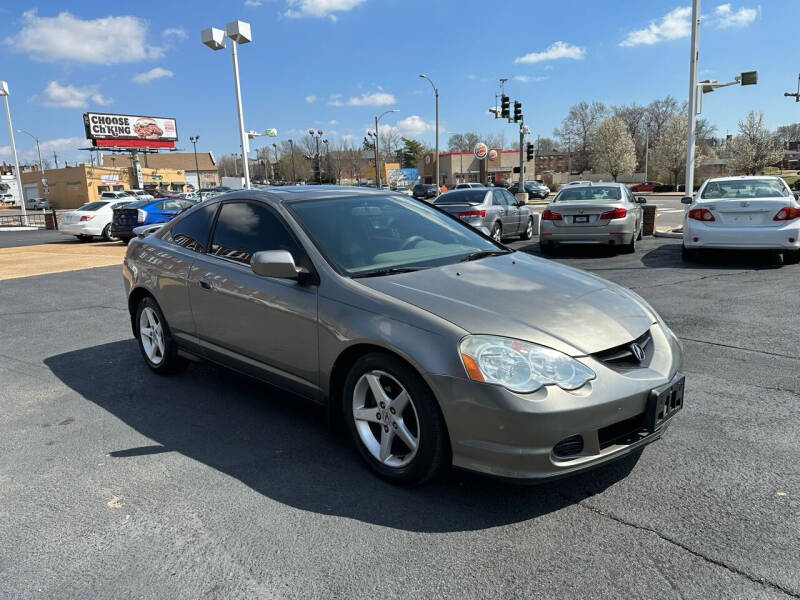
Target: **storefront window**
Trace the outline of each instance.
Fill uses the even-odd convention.
[[[98,193],[102,194],[102,193],[110,190],[109,186],[105,185],[100,185],[102,186],[97,186]]]

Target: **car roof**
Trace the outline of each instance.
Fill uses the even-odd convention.
[[[571,187],[590,187],[594,186],[611,187],[626,187],[625,184],[616,182],[606,182],[600,181],[596,182],[582,181],[580,182],[574,182],[568,185]]]
[[[774,175],[760,175],[752,176],[749,175],[745,176],[727,176],[712,178],[708,179],[705,183],[715,182],[720,181],[743,180],[754,180],[773,179],[777,180],[782,178],[778,176]]]
[[[312,200],[362,197],[366,198],[371,197],[391,195],[401,197],[407,200],[409,196],[387,189],[368,188],[352,186],[318,185],[312,186],[290,186],[275,188],[260,189],[238,190],[215,197],[212,201],[241,198],[270,200],[284,203],[291,203]]]

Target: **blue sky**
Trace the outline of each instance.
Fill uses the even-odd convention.
[[[11,0],[0,6],[0,78],[9,81],[14,125],[38,135],[46,147],[74,160],[83,137],[82,112],[89,110],[176,117],[181,147],[191,148],[188,135],[200,135],[199,149],[225,153],[238,150],[230,51],[211,52],[200,43],[200,29],[238,19],[251,22],[254,42],[239,48],[246,126],[253,129],[278,128],[280,138],[297,138],[309,127],[321,129],[333,140],[349,135],[360,141],[375,114],[396,107],[399,111],[381,122],[433,144],[433,93],[428,83],[418,78],[420,71],[429,74],[440,88],[441,145],[445,147],[448,131],[504,132],[510,143],[515,128],[488,115],[500,77],[508,77],[507,93],[523,102],[527,121],[536,135],[550,136],[573,103],[583,100],[643,104],[669,93],[681,101],[687,97],[689,0],[565,0],[551,3],[509,0],[493,5],[482,0],[244,0],[176,2],[54,2],[22,3]],[[764,111],[768,127],[800,121],[800,106],[782,95],[795,89],[798,75],[796,23],[800,22],[800,0],[714,2],[704,1],[700,41],[700,77],[729,81],[742,70],[759,69],[758,86],[727,88],[705,96],[704,113],[724,135],[751,109]],[[0,160],[9,158],[7,129],[0,126]],[[16,140],[24,158],[32,159],[31,140],[21,135]]]

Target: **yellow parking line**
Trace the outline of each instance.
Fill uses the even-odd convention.
[[[61,243],[56,243],[0,249],[0,280],[18,278],[121,264],[125,254],[126,247],[119,242],[87,243],[67,241]]]

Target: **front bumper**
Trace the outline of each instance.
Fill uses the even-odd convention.
[[[798,220],[789,221],[779,227],[737,227],[711,226],[694,219],[685,219],[683,241],[685,247],[695,249],[707,248],[712,249],[735,249],[800,250],[800,224]]]
[[[674,380],[681,366],[681,352],[679,342],[657,324],[650,328],[654,346],[645,366],[626,371],[610,367],[592,357],[579,358],[596,372],[597,377],[578,390],[569,392],[554,386],[546,386],[531,394],[516,394],[500,386],[477,383],[467,379],[440,375],[432,376],[432,383],[447,423],[455,466],[506,478],[536,480],[564,476],[615,460],[661,437],[665,427],[647,433],[645,415],[650,391]],[[556,455],[556,444],[574,436],[582,436],[583,449],[566,457]]]

